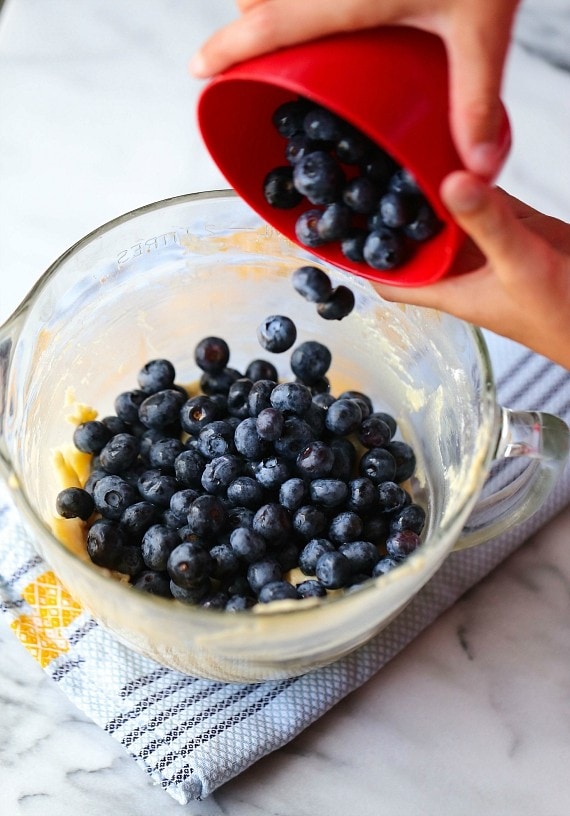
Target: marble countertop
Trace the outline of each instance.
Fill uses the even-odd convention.
[[[270,814],[386,814],[434,816],[442,813],[562,816],[570,811],[570,523],[568,508],[460,601],[369,682],[282,749],[265,758],[203,802],[185,806],[186,812],[199,816]],[[131,208],[177,194],[226,186],[201,144],[193,117],[200,84],[187,76],[186,61],[206,35],[235,12],[231,0],[99,0],[88,4],[70,0],[6,0],[0,15],[0,324],[12,311],[47,266],[72,243],[98,225]],[[0,813],[10,816],[84,816],[178,814],[182,807],[152,785],[117,742],[82,715],[52,683],[0,619]],[[565,0],[536,2],[522,6],[518,41],[511,50],[505,84],[505,99],[514,127],[514,151],[499,181],[506,189],[547,212],[570,220],[569,154],[570,114],[570,75],[559,55],[570,54],[570,4]]]

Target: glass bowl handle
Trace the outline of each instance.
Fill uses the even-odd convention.
[[[570,445],[570,432],[568,426],[560,417],[547,413],[535,411],[517,411],[501,407],[502,418],[495,457],[496,461],[524,457],[529,459],[528,465],[516,478],[480,500],[476,505],[454,548],[458,550],[486,542],[526,520],[538,510],[560,476],[567,462]]]

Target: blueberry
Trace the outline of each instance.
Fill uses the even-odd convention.
[[[370,510],[377,506],[378,502],[378,497],[377,486],[369,479],[365,477],[357,477],[348,482],[348,491],[347,508],[356,512],[365,512]]]
[[[377,486],[379,502],[378,507],[381,512],[389,514],[400,511],[406,505],[407,499],[406,493],[399,485],[392,481],[385,481]]]
[[[340,544],[358,539],[362,535],[363,525],[360,517],[355,511],[343,511],[337,515],[331,520],[328,531],[328,539],[334,544]]]
[[[317,150],[303,156],[295,165],[293,169],[293,182],[296,189],[314,205],[325,205],[333,203],[338,198],[344,182],[344,174],[335,159],[326,152]]]
[[[321,211],[317,209],[310,209],[301,213],[298,217],[295,223],[295,234],[299,242],[303,245],[312,248],[320,246],[324,243],[318,232],[318,226],[321,215]]]
[[[208,609],[225,610],[227,604],[229,600],[228,594],[222,591],[218,591],[207,595],[204,598],[200,600],[199,605],[204,608]]]
[[[155,505],[147,501],[138,501],[126,507],[120,519],[120,526],[132,540],[140,540],[147,529],[152,525],[158,522],[160,514],[160,509]]]
[[[230,349],[223,337],[205,337],[194,347],[194,358],[196,365],[204,371],[211,373],[216,373],[222,371],[227,365],[230,358]]]
[[[271,362],[261,359],[255,359],[249,363],[245,371],[244,376],[251,380],[255,384],[260,380],[272,380],[277,383],[278,373],[276,368]]]
[[[305,503],[308,497],[308,487],[306,482],[300,478],[292,477],[281,484],[279,492],[279,502],[290,511],[295,511]]]
[[[376,484],[386,481],[394,481],[396,473],[396,462],[393,455],[387,450],[383,448],[372,448],[362,456],[359,467],[361,475],[366,476]]]
[[[238,379],[232,383],[229,389],[227,399],[228,413],[233,416],[243,419],[249,416],[249,395],[253,386],[253,382],[248,378],[243,377]]]
[[[263,440],[274,441],[280,437],[283,432],[285,418],[282,412],[272,407],[267,407],[260,411],[256,420],[256,429],[258,434]]]
[[[405,530],[410,530],[418,534],[422,532],[425,522],[426,514],[422,507],[413,503],[403,507],[393,515],[390,521],[390,531],[397,532]]]
[[[284,574],[285,573],[297,567],[300,547],[300,543],[296,537],[293,537],[285,542],[281,542],[277,548],[273,548],[272,553],[276,558]]]
[[[388,186],[389,190],[398,193],[402,193],[412,195],[421,195],[421,191],[413,174],[405,168],[400,168],[394,172],[389,181]]]
[[[322,435],[325,429],[325,419],[326,411],[324,410],[312,400],[311,404],[303,416],[304,421],[312,430],[315,436],[318,437]],[[313,397],[313,392],[314,386],[309,386]]]
[[[285,458],[277,456],[270,456],[256,463],[254,469],[255,478],[264,489],[271,490],[277,490],[291,475],[291,466]]]
[[[148,459],[149,463],[152,468],[161,468],[170,472],[174,472],[176,459],[185,450],[185,446],[180,440],[173,438],[167,438],[154,442],[150,448]]]
[[[266,583],[261,589],[258,596],[259,603],[267,603],[279,600],[295,600],[299,598],[297,590],[291,583],[281,580]]]
[[[179,414],[180,423],[183,430],[189,434],[197,435],[204,426],[221,418],[221,412],[219,407],[213,399],[204,395],[198,395],[191,398],[184,403],[181,408]]]
[[[139,407],[148,395],[143,390],[132,390],[118,394],[114,402],[115,412],[120,419],[127,423],[133,423],[138,421],[138,413]]]
[[[180,545],[180,540],[177,531],[161,524],[155,524],[148,529],[144,534],[141,545],[142,556],[145,564],[149,569],[160,571],[166,571],[168,560],[171,553],[176,547]]]
[[[299,569],[306,575],[315,575],[316,564],[320,556],[326,552],[331,552],[335,549],[331,542],[324,538],[314,538],[307,543],[299,555]]]
[[[169,509],[181,522],[178,526],[180,527],[185,525],[190,508],[193,503],[199,495],[198,491],[192,488],[185,488],[174,493],[170,499]]]
[[[80,424],[76,427],[73,436],[73,441],[76,448],[82,452],[98,454],[112,437],[112,433],[110,429],[100,421],[92,420]]]
[[[265,558],[253,563],[249,565],[247,572],[247,579],[252,591],[257,595],[263,586],[273,581],[278,581],[282,579],[282,569],[277,561],[272,558]]]
[[[347,287],[340,285],[333,290],[330,297],[325,302],[317,304],[317,312],[323,318],[329,320],[340,320],[347,316],[353,310],[355,303],[355,298],[353,292]]]
[[[360,391],[356,390],[346,390],[339,394],[338,397],[340,399],[354,399],[360,402],[364,402],[368,410],[366,416],[369,416],[373,411],[373,403],[370,397],[366,394]]]
[[[386,227],[377,231],[370,232],[366,240],[363,252],[365,261],[374,269],[385,270],[389,270],[394,269],[402,265],[406,259],[406,249],[404,241],[400,235],[394,231]]]
[[[138,498],[136,490],[123,479],[116,475],[108,475],[99,480],[95,486],[93,494],[93,498],[96,510],[107,519],[116,520],[120,519],[125,509],[136,502]]]
[[[295,343],[297,332],[295,325],[291,319],[286,316],[280,315],[270,315],[258,326],[257,333],[257,337],[261,346],[272,353],[281,353],[289,349]]]
[[[139,407],[139,420],[148,428],[157,428],[162,429],[170,427],[179,420],[180,410],[185,400],[184,396],[177,390],[171,388],[154,393],[146,397]]]
[[[99,455],[99,460],[102,468],[109,473],[118,474],[125,470],[129,469],[135,462],[138,456],[139,450],[139,443],[136,437],[131,434],[117,434],[111,438],[101,451]]]
[[[319,440],[314,440],[304,450],[299,453],[296,460],[296,465],[300,475],[304,477],[315,478],[326,478],[330,473],[334,464],[334,453],[331,447],[325,443]]]
[[[312,341],[308,340],[298,345],[291,354],[290,364],[293,372],[300,381],[306,385],[310,385],[316,382],[324,376],[330,368],[332,357],[330,350],[323,344],[317,341]]]
[[[230,545],[234,553],[242,560],[250,564],[259,561],[265,556],[267,545],[263,536],[251,529],[243,527],[238,527],[231,532],[230,539]]]
[[[121,561],[123,552],[128,546],[126,535],[117,525],[105,518],[94,522],[87,533],[87,552],[92,562],[98,566],[113,570],[117,569]],[[136,550],[133,546],[131,549]]]
[[[254,461],[262,459],[268,453],[268,443],[259,436],[257,429],[257,423],[255,417],[251,417],[242,420],[236,428],[234,434],[234,444],[237,451],[248,460]]]
[[[403,230],[405,235],[409,238],[415,241],[422,242],[432,238],[441,229],[442,225],[431,207],[424,198],[419,205],[416,213],[413,219],[404,226]]]
[[[69,487],[59,492],[56,499],[56,509],[59,515],[66,519],[79,518],[86,521],[91,515],[95,508],[93,497],[84,489],[73,487]]]
[[[207,550],[201,545],[191,542],[184,542],[175,547],[171,552],[168,558],[167,569],[171,579],[176,586],[187,589],[199,584],[211,575],[213,568],[212,558]]]
[[[291,209],[297,206],[302,200],[302,195],[295,186],[293,175],[293,168],[289,165],[275,168],[268,172],[263,181],[263,191],[264,197],[268,204],[277,209]]]
[[[169,360],[163,359],[157,359],[147,362],[139,372],[137,378],[140,389],[149,394],[163,390],[173,388],[175,377],[175,369],[173,365]]]
[[[93,491],[95,486],[99,480],[109,474],[101,468],[93,468],[84,486],[85,491],[91,495],[93,495]]]
[[[166,598],[172,598],[172,594],[170,590],[170,579],[166,573],[153,570],[145,570],[137,576],[132,585],[137,590],[146,592],[150,594]]]
[[[277,131],[284,137],[290,137],[299,132],[303,131],[303,124],[305,116],[313,105],[303,98],[299,99],[288,101],[279,105],[272,115],[272,122]]]
[[[285,158],[290,165],[294,165],[311,152],[322,148],[322,143],[309,138],[305,133],[295,133],[288,140],[285,150]]]
[[[322,213],[317,224],[317,231],[321,240],[325,242],[338,241],[342,240],[348,236],[351,225],[352,215],[351,209],[345,204],[335,201],[327,206]]]
[[[391,439],[395,434],[397,430],[397,423],[395,419],[391,414],[383,412],[379,412],[375,411],[369,416],[373,416],[381,420],[387,424],[389,428],[390,432]]]
[[[343,190],[342,197],[344,203],[354,212],[365,215],[371,213],[378,207],[379,199],[379,191],[376,184],[367,176],[359,176],[348,181]]]
[[[344,132],[336,142],[335,146],[335,150],[337,157],[342,163],[352,165],[360,165],[366,158],[372,149],[372,146],[368,138],[354,128],[345,127]]]
[[[306,265],[295,270],[292,276],[292,283],[294,288],[302,297],[308,301],[317,303],[325,300],[332,294],[332,285],[329,277],[324,271],[317,267]]]
[[[373,569],[380,558],[378,550],[371,542],[364,540],[354,540],[343,544],[339,547],[339,551],[347,558],[350,563],[353,574],[362,574],[370,578]]]
[[[138,479],[138,491],[143,499],[164,508],[169,508],[171,497],[179,490],[180,486],[177,481],[172,475],[166,474],[157,469],[151,469],[143,472]]]
[[[271,406],[270,395],[277,383],[277,377],[274,379],[260,379],[254,382],[248,397],[249,413],[251,417],[257,417],[262,410]]]
[[[253,529],[265,538],[270,543],[283,541],[291,531],[292,526],[291,517],[287,509],[276,503],[268,503],[261,506],[255,514],[253,520]]]
[[[416,215],[418,206],[418,201],[416,196],[400,192],[400,193],[390,191],[383,195],[379,203],[379,213],[383,224],[388,227],[395,229],[399,228],[413,221]]]
[[[140,458],[146,466],[150,464],[150,450],[155,443],[162,440],[171,438],[166,431],[158,429],[151,429],[143,427],[143,432],[137,435],[139,446],[139,454]]]
[[[337,551],[332,551],[323,553],[316,562],[315,573],[316,578],[328,589],[336,589],[344,587],[348,585],[350,581],[352,571],[350,562],[343,554]]]
[[[341,252],[347,259],[357,263],[364,262],[364,246],[368,235],[368,231],[362,228],[356,227],[352,227],[347,234],[341,241]]]
[[[191,449],[182,451],[176,458],[174,464],[174,470],[176,478],[181,485],[189,487],[197,487],[201,482],[201,477],[207,461],[198,450]]]
[[[310,484],[310,494],[312,501],[325,507],[336,507],[341,504],[346,500],[348,493],[348,489],[347,485],[344,481],[336,479],[326,479],[322,478],[313,480]]]
[[[388,517],[380,513],[374,513],[366,516],[363,526],[363,533],[362,535],[364,539],[370,541],[377,547],[383,547],[389,532],[389,522]]]
[[[227,492],[228,500],[234,505],[253,509],[257,509],[263,501],[264,491],[260,483],[254,478],[247,476],[239,476],[228,485]]]
[[[106,426],[109,430],[112,436],[121,433],[125,433],[129,432],[129,425],[117,416],[115,415],[109,415],[101,419],[101,423]]]
[[[396,465],[396,471],[393,480],[399,483],[403,482],[410,478],[413,474],[416,466],[416,456],[411,446],[405,442],[393,440],[384,446],[385,450],[389,452],[394,458]]]
[[[224,395],[226,398],[232,384],[238,379],[242,377],[241,373],[235,369],[227,367],[220,371],[214,372],[204,372],[200,379],[200,387],[203,393],[212,397],[215,395]],[[224,400],[224,407],[227,407],[227,400]]]
[[[226,421],[222,420],[218,420],[205,425],[201,430],[198,436],[198,447],[199,451],[206,459],[210,460],[218,456],[234,452],[234,428]]]
[[[229,599],[225,607],[225,611],[233,613],[246,610],[255,605],[255,599],[242,595],[232,595]]]
[[[411,530],[403,530],[401,531],[391,532],[386,541],[386,547],[388,555],[397,560],[401,560],[405,558],[413,552],[420,546],[421,542],[419,535]]]
[[[324,392],[313,395],[313,404],[317,405],[325,414],[328,409],[336,400],[334,396],[328,392]]]
[[[337,399],[329,408],[325,417],[325,426],[331,432],[340,436],[345,436],[357,430],[360,425],[362,418],[361,410],[357,402],[351,399]]]
[[[323,597],[327,595],[326,588],[319,581],[312,579],[308,579],[296,585],[297,593],[300,598],[319,597]]]
[[[212,560],[212,569],[211,574],[214,579],[219,580],[226,579],[236,574],[240,567],[240,561],[236,553],[229,544],[224,543],[215,545],[211,548],[210,553]]]
[[[170,589],[173,597],[182,603],[194,606],[199,604],[211,593],[211,583],[208,577],[205,577],[196,581],[187,587],[183,587],[173,580],[170,581]]]
[[[361,167],[363,173],[369,177],[381,187],[385,187],[389,182],[396,169],[397,166],[393,159],[382,149],[378,148],[367,156]]]
[[[289,459],[295,459],[301,451],[305,449],[314,439],[314,431],[308,423],[296,416],[290,416],[285,419],[283,432],[280,438],[273,443],[275,451],[277,454]]]
[[[208,495],[204,495],[198,497],[192,504],[188,513],[188,526],[198,535],[213,538],[223,530],[227,522],[227,512],[221,501],[216,497]]]
[[[393,569],[399,565],[397,561],[390,557],[385,557],[378,560],[378,561],[373,568],[372,573],[372,577],[378,577],[385,574]]]
[[[270,400],[272,407],[285,413],[293,414],[300,416],[307,412],[312,402],[312,396],[310,390],[302,383],[287,382],[278,385],[271,391]]]
[[[329,442],[335,456],[335,460],[331,474],[334,478],[348,480],[353,472],[357,455],[355,447],[350,440],[343,437],[335,437]]]
[[[358,438],[360,442],[364,447],[369,448],[381,447],[389,442],[392,436],[390,426],[377,415],[372,414],[363,420],[358,430]]]
[[[293,512],[292,522],[293,528],[303,539],[308,540],[314,539],[320,536],[325,530],[327,526],[327,518],[324,512],[314,505],[309,504],[302,506]]]
[[[345,124],[340,118],[324,107],[314,106],[307,111],[304,117],[303,124],[303,129],[306,135],[313,139],[327,141],[336,141],[341,137],[346,128]]]
[[[243,462],[242,458],[231,454],[226,454],[214,458],[206,464],[201,479],[202,486],[208,493],[218,495],[225,494],[228,487],[243,471]]]

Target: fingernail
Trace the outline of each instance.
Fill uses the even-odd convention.
[[[207,73],[206,66],[202,53],[198,50],[193,56],[190,61],[189,67],[191,72],[195,77],[199,78],[206,77]]]
[[[468,169],[474,173],[488,180],[493,179],[499,171],[509,151],[511,144],[511,135],[508,123],[505,118],[497,142],[484,142],[473,146],[470,151],[468,165]]]
[[[465,177],[458,179],[450,179],[451,184],[444,184],[442,191],[444,201],[451,212],[458,214],[465,214],[473,212],[481,206],[484,201],[486,193],[486,184],[475,177]]]

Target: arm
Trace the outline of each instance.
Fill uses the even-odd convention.
[[[508,143],[499,143],[501,119],[499,100],[502,73],[514,16],[519,0],[334,0],[237,0],[242,15],[215,33],[194,56],[190,68],[197,77],[210,76],[242,60],[286,46],[338,32],[354,30],[385,24],[411,25],[440,35],[445,43],[450,63],[451,127],[458,150],[466,166],[475,173],[490,178],[498,171],[508,149]]]

